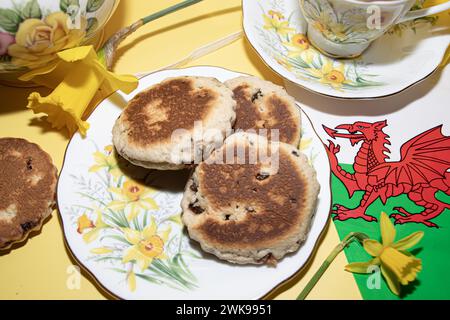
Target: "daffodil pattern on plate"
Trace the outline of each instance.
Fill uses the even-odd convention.
[[[122,210],[127,212],[127,220],[131,221],[136,218],[140,210],[154,210],[158,209],[157,203],[152,199],[151,195],[155,193],[156,191],[141,184],[135,181],[129,180],[124,182],[121,188],[112,187],[108,190],[116,195],[117,200],[113,200],[108,204],[107,208],[111,210]]]
[[[448,46],[450,35],[439,32],[448,26],[448,16],[444,13],[398,24],[376,39],[362,55],[354,59],[340,59],[330,58],[314,48],[307,38],[308,23],[300,6],[300,0],[243,0],[243,25],[246,36],[252,46],[264,62],[275,72],[287,80],[311,91],[333,97],[359,99],[383,97],[400,92],[428,76],[440,65]],[[314,26],[319,31],[327,32],[326,26],[334,29],[329,32],[329,37],[337,37],[336,43],[366,41],[357,35],[368,34],[353,31],[364,28],[357,15],[350,13],[341,15],[335,12],[327,12],[330,8],[327,1],[304,1],[309,3],[309,10],[319,23]],[[412,11],[433,5],[444,0],[418,0]],[[351,28],[342,27],[350,23]],[[430,33],[436,36],[430,37]]]
[[[168,195],[150,186],[149,181],[153,178],[152,172],[133,165],[118,155],[111,144],[102,148],[96,147],[96,151],[92,153],[92,163],[88,168],[88,173],[80,176],[72,176],[73,184],[79,196],[88,201],[89,205],[72,204],[67,210],[72,217],[73,227],[85,245],[89,247],[90,256],[89,260],[110,265],[110,269],[122,275],[127,287],[131,292],[135,291],[140,280],[180,290],[191,290],[197,288],[197,278],[190,269],[188,264],[190,259],[199,259],[198,254],[192,251],[187,243],[189,239],[182,233],[182,225],[180,212],[173,208],[174,199],[167,199]],[[314,166],[321,151],[314,141],[314,134],[311,129],[303,130],[299,149],[307,155],[310,164]]]
[[[438,16],[427,16],[419,18],[406,22],[400,23],[395,25],[389,29],[387,33],[390,35],[402,36],[405,30],[412,30],[415,34],[417,31],[417,29],[425,24],[431,25],[435,25],[438,20]],[[427,0],[418,0],[415,5],[410,10],[419,10],[424,8]],[[428,1],[431,5],[433,1]]]
[[[115,179],[117,179],[120,177],[121,173],[118,161],[116,156],[114,152],[114,147],[111,145],[109,145],[104,148],[104,152],[100,151],[95,152],[93,155],[95,161],[94,165],[90,167],[89,172],[97,172],[104,169]]]
[[[198,257],[195,253],[189,250],[186,245],[186,239],[182,234],[182,226],[179,209],[171,208],[160,210],[167,200],[168,196],[151,187],[145,182],[149,177],[150,173],[146,170],[132,165],[116,154],[112,145],[101,148],[92,154],[93,163],[90,167],[88,174],[93,176],[94,180],[87,180],[82,177],[73,176],[74,184],[77,188],[79,195],[89,201],[89,206],[74,205],[70,208],[74,227],[85,244],[90,246],[91,260],[101,263],[109,263],[111,269],[123,275],[123,279],[130,291],[135,291],[140,279],[159,285],[164,285],[180,290],[189,290],[196,287],[196,278],[189,269],[187,260]]]
[[[304,11],[306,19],[311,22],[313,28],[317,30],[327,39],[335,43],[340,43],[344,44],[365,42],[374,39],[384,31],[373,28],[369,28],[367,25],[368,13],[364,8],[357,8],[345,9],[340,11],[336,10],[328,0],[300,0],[303,4]]]
[[[301,0],[303,5],[305,16],[315,29],[319,31],[325,38],[335,43],[347,44],[365,42],[375,39],[385,32],[386,30],[369,27],[367,22],[370,17],[370,13],[364,8],[354,8],[339,10],[328,0]],[[433,24],[437,21],[437,16],[426,16],[402,23],[396,24],[387,31],[390,34],[401,36],[403,30],[410,29],[414,31],[420,24],[427,23]],[[426,0],[418,0],[410,10],[416,10],[423,9]],[[381,20],[385,20],[390,19],[390,13],[387,11],[382,14]]]
[[[339,60],[329,58],[321,53],[311,45],[305,34],[305,30],[301,30],[297,28],[291,22],[292,16],[299,12],[285,12],[283,1],[278,0],[268,1],[268,5],[264,7],[260,7],[264,25],[255,26],[264,46],[264,51],[287,70],[299,78],[317,82],[336,90],[355,89],[365,87],[378,86],[384,84],[376,81],[376,75],[369,74],[365,73],[365,65],[362,61],[357,59],[351,60]]]
[[[301,152],[305,153],[308,159],[309,164],[314,167],[315,167],[316,160],[320,153],[314,145],[314,139],[311,133],[303,128],[302,129],[302,138],[300,143],[298,147]]]

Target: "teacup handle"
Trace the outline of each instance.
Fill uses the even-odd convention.
[[[450,9],[450,1],[441,4],[426,8],[418,10],[411,11],[401,18],[397,23],[400,23],[419,18],[439,13],[446,10]]]

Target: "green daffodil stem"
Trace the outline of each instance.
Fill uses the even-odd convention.
[[[121,42],[125,40],[128,36],[144,25],[150,22],[167,15],[195,4],[204,0],[186,0],[145,17],[137,21],[131,25],[120,30],[108,39],[104,46],[99,50],[98,55],[100,59],[106,66],[108,70],[111,70],[114,62],[115,53],[117,48]]]
[[[143,23],[145,24],[152,21],[171,13],[187,7],[202,1],[204,0],[186,0],[167,8],[155,13],[148,16],[142,19]]]
[[[304,300],[308,295],[331,264],[340,252],[352,242],[356,240],[360,243],[369,238],[366,234],[357,232],[352,232],[345,237],[332,251],[330,254],[322,264],[318,270],[313,276],[299,295],[298,294],[297,300]]]

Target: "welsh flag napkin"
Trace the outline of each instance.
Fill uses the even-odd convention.
[[[450,120],[448,108],[450,97],[450,70],[447,66],[424,81],[410,89],[387,98],[363,101],[353,100],[338,100],[319,96],[286,82],[287,90],[295,96],[310,119],[328,151],[333,174],[331,183],[333,198],[333,222],[341,239],[351,232],[356,231],[367,233],[371,239],[380,239],[378,220],[382,211],[386,212],[395,224],[398,239],[421,229],[425,234],[422,240],[412,253],[422,260],[423,268],[416,281],[403,288],[400,298],[389,290],[380,273],[368,275],[355,275],[355,280],[364,299],[450,299],[450,277],[447,272],[450,261],[450,166]],[[353,243],[344,251],[349,262],[366,261],[370,258],[360,245]]]

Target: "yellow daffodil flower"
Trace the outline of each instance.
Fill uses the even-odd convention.
[[[87,22],[85,18],[81,18],[80,24],[79,28],[68,28],[68,22],[70,18],[66,13],[60,12],[56,12],[50,14],[43,19],[27,19],[21,23],[16,35],[16,43],[9,46],[8,53],[12,58],[12,63],[15,65],[25,67],[32,69],[49,63],[56,59],[59,51],[75,47],[84,39]]]
[[[416,245],[423,238],[423,231],[416,232],[394,243],[396,232],[394,226],[387,215],[383,212],[380,219],[380,226],[382,243],[371,239],[367,239],[363,241],[363,246],[367,253],[373,257],[369,262],[361,262],[351,263],[345,267],[345,270],[356,273],[368,273],[369,267],[375,265],[381,266],[381,272],[393,294],[400,295],[400,285],[406,285],[415,280],[422,267],[421,259],[416,258],[410,253],[406,251]]]
[[[303,152],[304,151],[308,149],[311,145],[313,141],[313,139],[311,138],[302,138],[299,146],[299,150]]]
[[[86,243],[90,243],[96,240],[101,230],[106,228],[109,226],[103,222],[102,213],[99,209],[95,209],[95,211],[97,218],[95,223],[90,220],[86,214],[79,217],[77,223],[78,227],[77,229],[78,233],[83,234],[83,239]]]
[[[316,21],[313,23],[313,27],[315,28],[322,33],[326,31],[327,31],[327,29],[324,24],[318,21]]]
[[[345,40],[345,32],[347,28],[344,24],[338,22],[335,17],[331,15],[325,9],[316,16],[314,20],[313,27],[323,34],[327,37],[340,39],[341,40]]]
[[[136,277],[135,273],[131,270],[127,275],[126,279],[128,284],[128,287],[131,292],[134,292],[136,289]]]
[[[335,39],[339,41],[346,41],[348,37],[346,33],[346,26],[340,23],[332,23],[330,26],[330,31],[327,33],[326,33],[329,38],[331,38]],[[356,32],[356,30],[352,29],[353,32]]]
[[[280,12],[273,10],[269,10],[268,13],[269,16],[273,18],[275,17],[279,19],[279,20],[283,20],[285,18],[283,14]]]
[[[183,226],[183,223],[181,218],[181,214],[178,214],[174,215],[168,218],[167,220],[179,225],[179,226]]]
[[[276,58],[276,62],[284,67],[286,70],[291,71],[292,69],[293,68],[291,63],[284,57],[278,57],[280,58]]]
[[[294,28],[289,27],[289,22],[279,15],[263,15],[264,23],[266,24],[262,27],[267,30],[273,30],[281,36],[284,36],[290,33],[295,32]]]
[[[109,203],[108,208],[112,210],[125,210],[129,209],[127,216],[128,221],[132,221],[138,214],[140,209],[145,210],[155,210],[159,208],[157,204],[153,198],[150,196],[156,192],[154,189],[147,187],[135,181],[129,180],[123,184],[122,188],[110,188],[109,190],[120,198],[118,200],[114,200]]]
[[[82,116],[97,93],[104,97],[119,89],[128,94],[137,87],[138,81],[136,77],[127,75],[117,75],[108,71],[99,60],[95,51],[92,46],[82,46],[58,52],[56,62],[50,63],[43,67],[32,70],[19,78],[24,81],[31,81],[55,89],[49,96],[43,97],[35,91],[28,97],[29,102],[28,107],[36,113],[44,113],[48,115],[47,120],[57,129],[67,128],[71,135],[79,128],[81,134],[85,135],[89,127],[88,123],[82,120]]]
[[[122,261],[124,263],[135,261],[142,272],[147,269],[154,259],[165,259],[167,258],[164,252],[164,246],[167,241],[171,231],[170,225],[165,231],[158,233],[157,230],[157,225],[153,216],[151,222],[142,232],[128,228],[124,228],[123,231],[126,239],[132,246],[125,250]]]
[[[80,235],[81,234],[87,229],[90,229],[95,227],[94,223],[90,220],[86,214],[85,212],[84,214],[79,217],[77,221],[77,231]]]
[[[89,168],[89,172],[97,172],[105,168],[115,179],[119,178],[122,174],[120,169],[116,154],[114,152],[114,147],[111,145],[109,145],[104,148],[106,154],[102,152],[98,151],[93,154],[94,158],[95,164]]]
[[[284,42],[283,44],[286,48],[288,51],[288,56],[294,58],[300,56],[305,50],[309,50],[312,47],[307,37],[303,34],[296,34],[291,38],[289,42]]]
[[[300,55],[301,59],[309,65],[311,65],[314,61],[316,58],[320,56],[320,54],[317,50],[312,47],[310,49],[302,51]]]
[[[323,62],[321,69],[309,68],[307,70],[311,75],[319,79],[321,83],[330,85],[336,89],[341,88],[343,84],[349,83],[345,76],[345,67],[344,63],[338,63],[338,66],[336,68],[333,64],[333,61],[327,58],[323,57],[322,56]]]
[[[101,247],[99,248],[95,248],[90,250],[91,253],[99,255],[103,255],[105,254],[112,253],[114,250],[110,248],[106,247]]]

